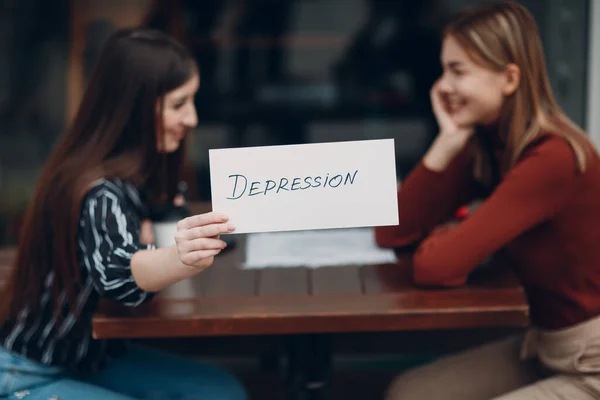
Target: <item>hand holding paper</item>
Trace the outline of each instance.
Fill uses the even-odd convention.
[[[220,234],[232,232],[235,228],[232,224],[227,223],[228,217],[223,214],[213,212],[209,213],[196,215],[181,220],[177,225],[177,232],[175,236],[176,247],[182,263],[195,268],[204,269],[212,264],[214,256],[221,252],[226,245],[219,237]]]

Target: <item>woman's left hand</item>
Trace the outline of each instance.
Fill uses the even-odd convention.
[[[177,251],[180,259],[183,264],[202,270],[212,264],[215,255],[219,253],[226,247],[226,243],[220,239],[220,234],[232,232],[235,228],[232,224],[227,223],[228,219],[226,215],[213,212],[203,214],[195,215],[179,221],[175,238]]]

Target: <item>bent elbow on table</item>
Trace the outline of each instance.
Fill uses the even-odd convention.
[[[467,282],[468,273],[463,270],[462,266],[455,261],[448,257],[445,257],[435,254],[426,253],[417,251],[413,257],[413,281],[417,286],[426,287],[454,287],[463,285]]]

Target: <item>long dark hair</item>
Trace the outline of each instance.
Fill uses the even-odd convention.
[[[39,302],[44,280],[50,270],[54,270],[53,297],[57,315],[61,313],[58,297],[63,289],[66,293],[68,309],[74,310],[75,301],[82,284],[77,254],[76,240],[81,204],[92,183],[101,178],[118,178],[130,181],[140,187],[145,187],[153,200],[167,200],[173,196],[182,160],[182,149],[168,155],[159,152],[157,142],[163,140],[162,108],[164,95],[185,83],[197,73],[197,67],[189,52],[178,42],[162,32],[143,28],[131,28],[117,31],[109,38],[102,51],[71,128],[60,138],[39,179],[33,200],[28,208],[20,234],[18,250],[13,267],[12,275],[0,301],[0,322],[14,321],[20,311],[26,308],[31,312]]]

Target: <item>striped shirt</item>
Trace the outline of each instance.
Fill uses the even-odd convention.
[[[134,253],[142,249],[151,249],[154,245],[143,245],[140,241],[140,228],[142,219],[147,213],[138,191],[132,184],[118,180],[102,180],[96,182],[86,195],[81,208],[79,232],[77,237],[78,257],[82,271],[83,286],[77,297],[74,310],[69,310],[66,303],[66,292],[60,293],[59,300],[67,316],[58,322],[53,315],[55,305],[51,294],[55,271],[50,267],[44,281],[44,289],[40,299],[39,307],[34,313],[26,309],[21,311],[15,324],[3,327],[0,333],[4,347],[8,350],[44,364],[60,366],[75,371],[95,371],[102,367],[109,356],[117,355],[124,350],[124,342],[92,339],[92,318],[100,298],[106,298],[134,307],[152,299],[152,293],[145,292],[136,285],[131,272],[130,261]],[[80,316],[77,324],[75,314]]]

